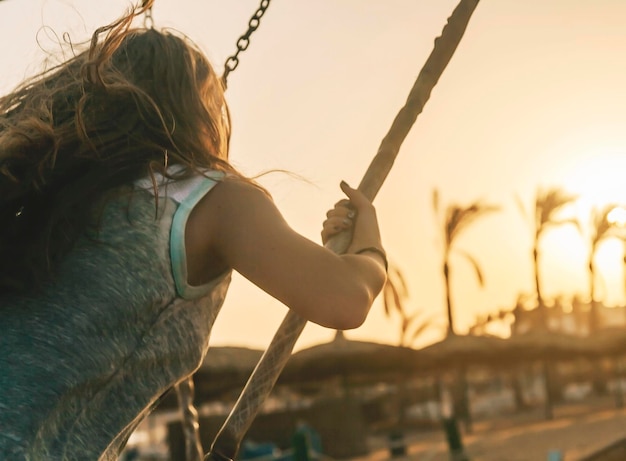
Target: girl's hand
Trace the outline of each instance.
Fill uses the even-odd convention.
[[[357,213],[356,209],[347,199],[343,199],[336,203],[333,209],[329,210],[326,214],[327,219],[323,223],[323,228],[321,234],[323,244],[325,245],[329,239],[343,231],[347,231],[353,227]]]
[[[342,180],[340,186],[343,192],[347,195],[348,199],[341,200],[335,204],[334,208],[328,211],[327,218],[324,222],[321,234],[324,245],[333,236],[345,230],[352,230],[352,241],[345,253],[350,253],[366,247],[375,247],[382,248],[375,208],[372,204],[361,192],[352,188]]]

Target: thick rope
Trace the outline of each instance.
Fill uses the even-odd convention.
[[[358,188],[372,201],[375,197],[391,169],[403,141],[429,98],[432,91],[450,60],[462,38],[473,12],[480,0],[461,0],[450,17],[425,64],[420,72],[404,106],[398,113],[367,170]],[[205,461],[222,461],[236,458],[240,443],[274,385],[292,352],[295,344],[307,321],[294,312],[289,310],[271,343],[254,370],[229,416],[214,440],[211,450],[205,457]],[[349,244],[350,235],[346,233],[338,235],[326,246],[337,253],[343,253]]]
[[[179,383],[176,387],[177,398],[179,407],[181,414],[182,427],[185,444],[185,461],[201,461],[203,456],[203,451],[200,438],[198,413],[193,402],[194,398],[194,383],[191,377]]]

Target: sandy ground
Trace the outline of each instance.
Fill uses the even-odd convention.
[[[626,437],[626,409],[617,409],[612,399],[606,398],[578,404],[568,404],[554,408],[554,418],[546,421],[541,408],[515,415],[503,416],[496,419],[474,422],[472,434],[464,434],[463,439],[467,454],[471,461],[547,461],[549,451],[559,450],[563,461],[578,461],[583,457],[615,441]],[[410,460],[429,461],[450,461],[444,435],[442,431],[406,434],[407,448],[407,456],[392,458],[398,461]],[[354,459],[351,461],[377,461],[391,459],[384,440],[371,439],[372,453],[368,456]]]

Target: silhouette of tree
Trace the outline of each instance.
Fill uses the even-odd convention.
[[[524,217],[530,222],[533,235],[532,251],[533,263],[533,271],[537,301],[537,306],[542,328],[547,330],[548,326],[547,314],[540,279],[539,260],[540,252],[539,247],[541,238],[548,229],[568,224],[572,224],[580,230],[580,225],[577,220],[571,217],[561,217],[563,209],[577,201],[577,196],[569,193],[558,187],[553,187],[546,189],[538,189],[535,196],[534,205],[534,216],[531,218],[525,209],[520,199],[516,196],[518,205]],[[553,419],[553,401],[555,396],[553,390],[553,379],[548,362],[544,360],[542,366],[546,396],[545,405],[545,414],[547,419]]]
[[[622,253],[623,271],[624,287],[626,290],[626,207],[621,205],[614,208],[610,213],[608,217],[609,221],[618,229],[617,233],[617,237],[622,241],[623,247]]]
[[[610,218],[610,214],[617,206],[613,204],[609,204],[599,209],[594,207],[591,211],[591,225],[588,232],[589,244],[588,266],[589,276],[590,313],[589,326],[590,333],[595,331],[599,328],[598,307],[595,299],[596,291],[596,271],[595,256],[600,243],[608,238],[614,237],[618,237],[618,229],[615,224]]]
[[[454,243],[463,230],[468,228],[474,222],[489,213],[500,210],[498,206],[485,204],[480,201],[476,201],[466,207],[455,204],[449,205],[446,209],[443,221],[444,246],[443,251],[443,271],[446,295],[446,302],[448,322],[448,335],[455,334],[451,296],[450,279],[450,257],[453,250],[465,258],[475,270],[480,287],[484,285],[484,279],[481,268],[473,256],[467,252],[453,247]],[[437,189],[433,190],[433,207],[439,221],[439,197]]]
[[[532,253],[535,288],[537,299],[537,305],[541,312],[544,324],[543,327],[547,329],[547,318],[545,314],[545,305],[540,282],[539,257],[540,253],[539,247],[541,238],[547,230],[559,226],[570,224],[574,225],[580,230],[580,225],[576,219],[570,217],[566,218],[561,217],[562,210],[567,206],[573,204],[577,197],[557,187],[546,189],[547,190],[538,189],[535,197],[534,206],[534,216],[531,221],[520,199],[516,197],[518,205],[524,217],[528,219],[532,225],[533,241]]]
[[[424,332],[431,328],[439,328],[440,326],[432,316],[425,315],[420,311],[410,314],[406,310],[406,302],[409,296],[407,283],[401,271],[395,264],[391,263],[389,267],[387,280],[383,288],[383,305],[386,316],[390,317],[395,313],[399,314],[401,321],[399,343],[400,346],[410,347]]]

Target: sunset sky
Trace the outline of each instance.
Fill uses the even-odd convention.
[[[445,318],[441,229],[432,209],[432,190],[438,188],[442,206],[451,203],[467,204],[478,199],[501,206],[501,211],[476,223],[457,241],[459,248],[471,253],[483,267],[486,286],[480,289],[471,266],[460,256],[452,256],[452,285],[455,316],[460,332],[466,331],[476,315],[513,306],[519,293],[532,293],[531,250],[531,222],[520,213],[514,198],[517,194],[529,210],[537,188],[558,186],[581,196],[572,212],[586,224],[591,206],[612,202],[626,204],[626,20],[625,0],[481,0],[461,44],[400,151],[396,164],[376,200],[385,246],[392,262],[402,270],[409,284],[410,296],[406,309]],[[229,80],[228,98],[233,119],[232,162],[246,174],[254,175],[270,169],[284,169],[301,176],[302,180],[278,172],[262,178],[285,216],[295,229],[317,242],[326,210],[341,197],[338,185],[342,178],[356,186],[402,104],[457,0],[274,0]],[[59,56],[58,40],[67,32],[75,43],[87,38],[93,29],[121,15],[130,2],[118,0],[4,0],[0,2],[0,92],[6,93],[25,76],[37,71],[44,51]],[[258,0],[155,0],[154,17],[156,27],[172,27],[190,36],[206,53],[219,71],[258,5]],[[244,345],[265,349],[284,315],[286,308],[237,276],[212,335],[212,345]],[[551,231],[542,243],[545,296],[587,294],[586,241],[572,226]],[[598,297],[613,305],[624,301],[621,243],[607,242],[597,258],[604,280]],[[396,343],[399,335],[398,317],[386,318],[378,301],[363,328],[347,333],[348,338]],[[335,332],[308,324],[296,349],[330,340]],[[414,345],[418,346],[439,338],[440,332],[432,332]]]

